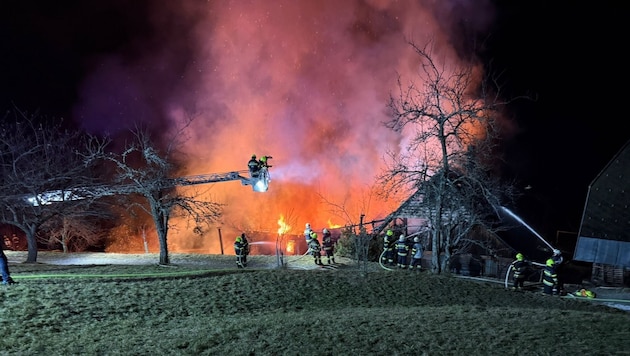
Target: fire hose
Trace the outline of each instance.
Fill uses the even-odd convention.
[[[393,269],[387,267],[382,263],[383,261],[383,257],[385,254],[386,250],[383,250],[383,251],[379,257],[379,265],[384,269],[389,271],[393,271]]]
[[[511,263],[508,268],[505,276],[505,280],[504,285],[505,283],[505,288],[509,288],[509,277],[511,272],[513,268],[511,267],[513,267],[512,263]],[[540,267],[545,267],[545,265],[540,263],[535,262],[531,262],[531,264]],[[541,281],[538,282],[542,282],[542,273],[541,275]]]

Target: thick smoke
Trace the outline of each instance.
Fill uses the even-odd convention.
[[[256,193],[238,182],[218,183],[205,188],[209,196],[227,205],[222,227],[228,230],[228,241],[239,230],[272,232],[278,230],[278,217],[284,214],[296,235],[309,221],[317,231],[328,226],[328,222],[342,224],[349,220],[356,223],[363,212],[367,221],[383,217],[400,203],[379,201],[373,191],[375,177],[384,167],[383,160],[388,150],[398,150],[402,138],[382,125],[387,119],[386,103],[399,75],[411,79],[415,77],[418,61],[407,42],[421,44],[433,42],[435,60],[457,64],[462,46],[451,30],[464,21],[474,27],[484,27],[487,13],[477,15],[473,11],[482,7],[462,1],[443,2],[379,0],[305,0],[239,1],[172,1],[154,3],[169,7],[153,9],[151,17],[156,32],[146,54],[129,64],[114,55],[102,62],[86,85],[85,94],[93,102],[120,97],[144,119],[163,118],[173,122],[192,115],[196,117],[185,148],[190,158],[186,175],[244,170],[250,155],[272,155],[271,186],[267,193]],[[123,81],[124,87],[111,96],[115,80]],[[183,231],[178,246],[189,239]],[[85,103],[83,116],[89,114],[90,103]]]

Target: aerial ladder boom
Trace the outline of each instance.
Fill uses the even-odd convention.
[[[179,186],[186,186],[202,184],[240,180],[243,185],[251,185],[253,190],[257,192],[267,192],[270,180],[268,169],[265,167],[261,169],[260,174],[256,177],[246,177],[240,174],[248,171],[237,171],[225,173],[218,173],[188,176],[172,179],[171,184],[172,187]]]
[[[243,185],[251,185],[254,192],[267,192],[270,181],[270,175],[267,167],[263,167],[256,176],[243,176],[249,171],[235,171],[224,173],[216,173],[186,176],[182,177],[166,179],[160,182],[159,189],[167,189],[182,186],[188,186],[240,180]],[[55,190],[42,193],[35,196],[28,196],[24,197],[27,203],[34,206],[41,205],[46,205],[57,202],[90,198],[96,198],[115,195],[123,195],[135,193],[139,193],[143,190],[135,184],[126,184],[117,186],[105,185],[100,185],[88,187],[84,187],[62,190]]]

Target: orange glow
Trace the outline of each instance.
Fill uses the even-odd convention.
[[[455,41],[453,34],[445,33],[454,16],[437,2],[378,0],[333,0],[311,1],[276,0],[264,1],[156,2],[156,28],[169,28],[175,24],[191,27],[168,33],[164,40],[172,37],[182,51],[152,51],[134,62],[110,59],[85,84],[87,92],[109,94],[103,87],[104,79],[117,84],[110,89],[118,91],[119,82],[109,79],[118,74],[127,80],[122,84],[150,98],[151,112],[176,124],[194,116],[182,147],[187,159],[182,176],[237,171],[247,176],[247,162],[252,155],[272,155],[268,192],[258,194],[236,180],[180,189],[197,192],[200,197],[224,204],[223,216],[216,226],[206,229],[202,236],[192,234],[186,223],[174,217],[170,221],[178,227],[169,230],[169,246],[173,252],[194,249],[215,253],[221,251],[217,229],[230,238],[244,232],[281,236],[289,233],[300,234],[307,221],[319,232],[324,227],[335,228],[358,223],[362,215],[369,221],[382,218],[396,209],[404,197],[385,201],[375,194],[375,176],[387,169],[383,159],[388,152],[406,153],[410,134],[394,132],[382,124],[388,121],[387,104],[391,92],[395,91],[398,76],[412,80],[417,79],[419,58],[405,40],[410,37],[421,46],[430,41],[438,67],[456,65],[460,59],[452,45]],[[144,68],[164,68],[172,73],[167,82],[159,83],[161,76],[143,78]],[[84,98],[87,106],[100,98]],[[466,18],[486,18],[471,15],[472,7]],[[180,16],[182,21],[172,21],[173,16]],[[175,69],[167,66],[176,61]]]
[[[295,241],[291,240],[287,242],[286,249],[287,254],[293,254],[295,251]]]

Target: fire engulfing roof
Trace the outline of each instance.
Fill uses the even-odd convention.
[[[575,260],[618,266],[630,267],[630,140],[613,158],[594,180],[589,187],[587,199],[584,210],[574,256]]]

